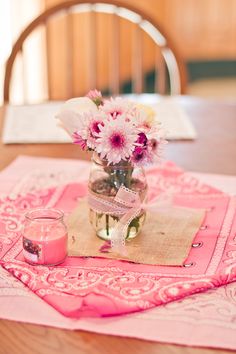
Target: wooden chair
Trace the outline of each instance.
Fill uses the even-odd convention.
[[[7,61],[6,66],[4,84],[4,103],[10,102],[10,89],[13,67],[16,57],[23,52],[24,44],[28,36],[38,27],[44,25],[48,27],[51,21],[56,15],[66,14],[67,18],[67,40],[68,44],[66,53],[67,61],[66,97],[62,98],[64,99],[78,95],[73,88],[73,79],[74,75],[73,70],[72,63],[74,52],[79,49],[72,46],[73,28],[70,20],[72,14],[90,12],[90,21],[89,40],[90,56],[88,60],[88,75],[87,86],[84,91],[95,88],[102,89],[97,86],[97,81],[99,73],[96,64],[96,60],[99,54],[97,50],[97,44],[96,21],[97,13],[102,13],[109,14],[112,19],[111,25],[108,31],[111,39],[112,47],[110,51],[109,76],[109,82],[102,88],[109,91],[110,94],[119,94],[121,90],[120,65],[120,21],[126,20],[132,23],[133,29],[133,42],[131,54],[132,60],[132,68],[129,79],[132,83],[131,91],[134,93],[141,93],[146,91],[144,84],[144,76],[142,59],[144,54],[143,45],[143,33],[153,41],[155,46],[155,53],[154,66],[155,78],[154,91],[164,95],[167,91],[167,76],[169,79],[169,94],[181,94],[185,93],[186,78],[186,72],[185,65],[178,52],[165,30],[149,15],[132,5],[128,5],[118,0],[91,0],[87,2],[78,0],[68,0],[46,10],[28,25],[19,37],[14,45],[10,56]],[[50,72],[48,67],[48,75],[49,99],[55,98],[50,89]],[[47,40],[47,50],[50,44]]]

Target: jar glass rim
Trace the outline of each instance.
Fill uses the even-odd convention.
[[[127,169],[134,168],[134,166],[131,162],[127,161],[122,161],[116,164],[108,164],[108,161],[105,159],[101,159],[97,153],[93,153],[92,160],[92,162],[99,166],[106,167],[106,169],[117,169],[118,167],[122,169]]]
[[[25,214],[25,219],[29,221],[36,222],[53,222],[58,221],[63,219],[64,215],[63,211],[60,210],[55,208],[48,208],[44,207],[46,208],[38,208],[32,209]]]

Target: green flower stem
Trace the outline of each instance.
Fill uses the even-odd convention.
[[[128,163],[123,162],[122,164],[118,164],[115,166],[106,166],[105,170],[109,176],[109,180],[112,187],[113,187],[118,191],[121,186],[123,185],[128,188],[131,188],[132,175],[133,171],[133,167]]]
[[[108,237],[109,235],[109,216],[110,215],[106,214],[106,233]]]

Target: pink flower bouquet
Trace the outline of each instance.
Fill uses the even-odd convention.
[[[117,199],[120,195],[124,196],[124,187],[127,198],[134,198],[140,204],[146,199],[147,186],[143,166],[159,160],[162,147],[166,142],[164,138],[164,132],[160,123],[156,120],[154,111],[150,107],[130,101],[120,97],[107,99],[103,99],[101,93],[95,90],[90,92],[86,97],[74,98],[66,102],[57,116],[61,124],[71,136],[74,143],[79,145],[82,149],[94,152],[93,165],[90,175],[88,200],[90,208],[90,220],[98,236],[113,243],[115,237],[128,238],[133,238],[138,234],[145,219],[145,211],[139,208],[127,219],[126,211],[130,210],[128,206],[120,207],[120,203],[126,204],[127,200],[121,201],[117,204]],[[122,219],[126,224],[121,224]]]
[[[148,106],[140,104],[118,97],[104,100],[99,91],[95,90],[90,92],[86,97],[74,98],[69,100],[62,106],[61,111],[57,116],[61,124],[68,132],[71,136],[75,144],[80,145],[82,149],[94,151],[99,155],[101,159],[105,159],[109,164],[116,164],[122,161],[129,162],[134,165],[146,165],[154,162],[158,160],[163,146],[166,142],[164,138],[164,132],[160,124],[155,118],[155,112]]]

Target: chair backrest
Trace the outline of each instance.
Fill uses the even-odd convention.
[[[14,45],[10,56],[7,61],[6,66],[4,84],[4,102],[9,102],[10,98],[10,88],[12,76],[13,65],[18,55],[23,52],[25,40],[37,27],[44,25],[47,27],[55,16],[63,13],[70,18],[71,14],[78,13],[90,13],[90,22],[89,38],[90,56],[88,59],[88,73],[87,86],[84,90],[96,88],[104,90],[112,94],[120,94],[121,88],[120,65],[125,63],[120,63],[120,21],[126,20],[132,23],[133,28],[132,37],[132,50],[130,50],[131,61],[132,65],[129,79],[131,83],[131,92],[136,93],[147,92],[144,84],[143,59],[144,52],[143,43],[143,35],[147,36],[153,41],[155,48],[155,55],[153,71],[155,74],[154,91],[161,94],[165,94],[168,86],[169,94],[181,94],[185,93],[186,78],[186,70],[184,62],[181,58],[171,39],[157,21],[133,5],[128,5],[118,0],[92,0],[88,1],[72,0],[68,0],[46,10],[28,25],[19,37]],[[96,60],[100,54],[97,47],[97,34],[96,19],[97,13],[103,13],[112,17],[112,21],[108,30],[110,33],[109,80],[104,87],[98,87],[98,73]],[[72,45],[73,28],[70,24],[70,20],[67,23],[67,40],[68,42],[66,55],[67,59],[67,76],[66,83],[67,91],[65,99],[78,94],[73,89],[73,81],[74,75],[71,63],[74,52],[79,49]],[[49,100],[53,96],[50,91],[50,82],[48,82],[49,90]],[[48,68],[48,77],[50,80],[50,74]]]

